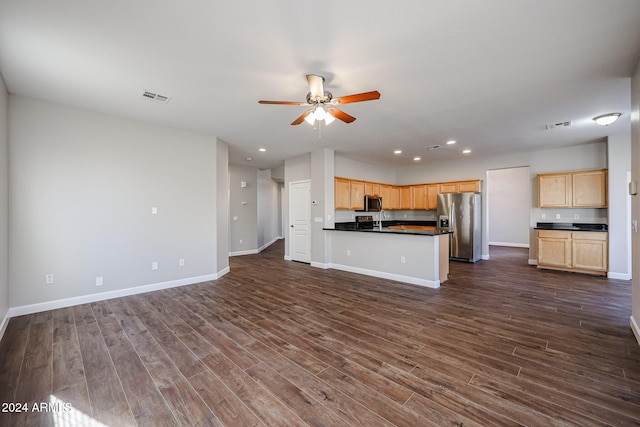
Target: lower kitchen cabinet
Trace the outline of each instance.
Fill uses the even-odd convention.
[[[568,231],[559,230],[537,230],[537,268],[543,268],[606,275],[608,267],[608,234],[603,232]]]

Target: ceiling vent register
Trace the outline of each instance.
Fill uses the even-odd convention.
[[[565,122],[560,122],[552,124],[547,124],[546,127],[547,130],[553,129],[557,127],[568,127],[572,125],[572,121],[563,121]]]
[[[164,104],[168,103],[171,98],[167,96],[162,95],[147,91],[143,91],[140,95],[142,98]]]

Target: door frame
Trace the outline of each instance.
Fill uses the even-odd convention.
[[[309,213],[308,223],[309,259],[307,260],[297,260],[293,258],[294,248],[294,227],[292,222],[294,206],[295,206],[294,201],[292,187],[301,184],[306,184],[309,190],[309,199],[310,201],[311,179],[304,179],[306,180],[290,181],[288,187],[288,202],[289,206],[288,213],[288,229],[287,236],[289,240],[288,249],[288,253],[285,259],[310,263],[311,259],[311,221],[310,210]]]

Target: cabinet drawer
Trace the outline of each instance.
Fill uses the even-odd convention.
[[[575,240],[591,240],[606,241],[607,239],[607,233],[603,232],[572,232],[572,239]]]
[[[536,235],[540,238],[545,238],[566,239],[570,239],[571,237],[571,232],[569,231],[557,230],[538,230]]]

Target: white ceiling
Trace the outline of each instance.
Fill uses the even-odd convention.
[[[459,158],[462,149],[471,148],[473,157],[598,141],[629,126],[630,80],[640,57],[640,0],[525,0],[287,1],[121,0],[99,1],[75,0],[0,0],[0,70],[10,93],[210,134],[229,142],[231,162],[265,168],[280,165],[284,159],[320,148],[330,148],[345,156],[370,163],[395,167],[414,164],[412,156],[421,155],[423,163]],[[304,101],[308,88],[304,76],[310,72],[326,77],[325,88],[337,97],[378,89],[381,100],[346,105],[341,108],[358,119],[349,125],[338,121],[323,129],[321,140],[309,124],[289,125],[305,108],[298,106],[258,105],[258,99]],[[621,120],[606,128],[594,124],[591,118],[606,112],[623,112]],[[166,105],[140,98],[143,89],[172,97]],[[573,126],[546,130],[545,124],[571,120]],[[423,147],[443,143],[452,138],[459,143],[433,151]],[[402,156],[393,155],[393,149],[403,149]]]

